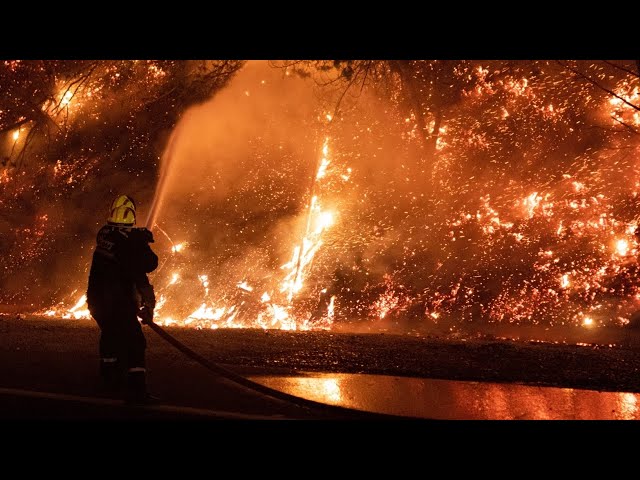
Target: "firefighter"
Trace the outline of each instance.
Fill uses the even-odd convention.
[[[156,304],[154,290],[146,275],[158,267],[158,258],[149,245],[154,242],[152,232],[144,228],[136,228],[136,208],[134,200],[126,195],[120,195],[112,202],[107,223],[99,230],[88,280],[87,299],[89,310],[100,329],[99,351],[100,355],[100,375],[104,385],[111,390],[120,390],[124,380],[124,398],[127,403],[135,404],[146,403],[154,399],[147,393],[145,357],[146,341],[138,316],[144,325],[153,322],[153,311]]]

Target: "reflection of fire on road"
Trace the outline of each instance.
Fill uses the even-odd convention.
[[[588,390],[480,382],[455,381],[359,374],[317,374],[301,377],[264,377],[256,380],[269,386],[311,400],[371,412],[419,418],[469,420],[623,420],[640,420],[637,404],[639,394],[616,392],[603,392]]]

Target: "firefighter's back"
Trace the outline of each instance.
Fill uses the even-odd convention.
[[[105,224],[98,233],[96,246],[93,256],[89,278],[87,294],[87,300],[90,312],[99,314],[109,314],[116,311],[135,312],[136,308],[135,286],[133,277],[127,261],[131,254],[132,246],[131,229],[125,229]]]

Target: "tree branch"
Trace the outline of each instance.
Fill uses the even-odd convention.
[[[355,81],[358,75],[354,75],[352,79],[344,89],[337,102],[332,116],[332,120],[334,119],[337,114],[341,103],[348,90],[350,89],[352,85]]]
[[[636,134],[640,133],[640,132],[631,126],[619,119],[612,116],[611,118],[615,121],[619,123],[631,131]]]
[[[601,60],[605,63],[618,69],[626,72],[632,75],[640,78],[640,73],[636,73],[633,71],[621,66],[607,60]]]
[[[0,129],[0,133],[2,133],[13,130],[13,129],[18,128],[31,120],[30,118],[26,118],[9,126]]]
[[[628,101],[611,90],[604,87],[586,75],[577,70],[572,67],[563,64],[560,60],[555,61],[563,67],[567,69],[584,79],[598,88],[617,98],[629,106],[636,110],[640,111],[640,107],[633,104]]]

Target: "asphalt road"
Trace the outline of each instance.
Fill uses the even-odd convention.
[[[640,394],[640,358],[637,347],[612,343],[578,345],[471,338],[447,339],[406,335],[324,332],[293,332],[250,330],[202,330],[167,327],[168,332],[207,361],[252,382],[286,393],[283,397],[239,384],[194,362],[146,327],[150,391],[162,399],[162,405],[149,408],[125,407],[115,395],[101,391],[97,376],[97,345],[99,332],[92,321],[52,319],[0,315],[0,418],[9,419],[231,419],[238,420],[387,419],[387,414],[425,418],[596,418],[635,418],[635,392]],[[504,398],[522,399],[505,406]],[[286,394],[298,396],[298,402],[286,398]],[[560,387],[554,391],[540,386]],[[493,398],[502,399],[498,404],[491,403]],[[597,391],[616,392],[608,396]],[[571,405],[587,405],[576,410]],[[523,389],[527,384],[538,390]]]
[[[0,321],[0,417],[6,419],[217,419],[257,420],[370,418],[368,414],[302,400],[295,403],[246,386],[214,373],[186,356],[145,327],[148,344],[148,376],[149,390],[160,399],[160,404],[149,407],[126,407],[117,395],[103,390],[97,377],[98,367],[97,346],[99,331],[91,321],[27,318],[3,316]],[[284,370],[271,366],[223,365],[223,369],[233,370],[235,375],[259,378],[264,375],[279,374]],[[197,345],[205,355],[220,346],[214,341],[205,347],[201,344]],[[199,332],[174,329],[173,334],[187,333],[188,339]]]

